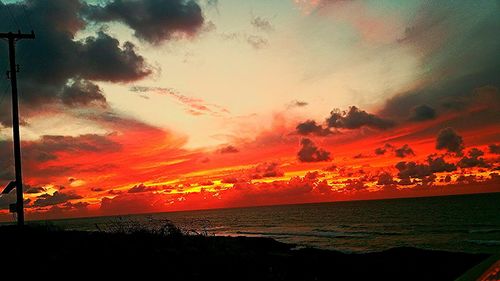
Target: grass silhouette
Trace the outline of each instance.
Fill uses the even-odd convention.
[[[54,265],[59,273],[67,271],[90,277],[100,276],[127,277],[138,274],[143,277],[150,275],[167,280],[454,280],[470,268],[487,258],[487,255],[424,250],[412,248],[396,248],[376,253],[352,254],[308,248],[295,250],[293,245],[282,243],[269,238],[231,237],[212,236],[202,232],[193,232],[179,228],[169,221],[159,221],[147,227],[125,220],[107,224],[106,228],[97,225],[98,231],[67,231],[49,224],[39,224],[28,226],[21,230],[15,226],[0,226],[0,238],[3,243],[1,249],[5,256],[25,259],[26,273],[47,274],[54,274]],[[15,270],[14,265],[10,265],[10,269]]]

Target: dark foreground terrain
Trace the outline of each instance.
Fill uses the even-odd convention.
[[[338,252],[313,249],[292,250],[293,245],[284,244],[268,238],[222,237],[195,235],[186,235],[173,229],[162,233],[144,231],[122,233],[62,231],[48,227],[27,227],[22,231],[13,226],[0,227],[0,259],[2,266],[0,278],[16,270],[24,276],[32,275],[48,277],[85,278],[133,276],[140,276],[140,280],[144,280],[149,276],[154,276],[155,280],[404,280],[454,280],[468,270],[488,257],[487,255],[444,252],[405,248],[397,248],[377,253],[361,254],[346,254]]]

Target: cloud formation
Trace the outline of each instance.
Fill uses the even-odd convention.
[[[180,93],[174,89],[170,88],[153,87],[141,86],[130,86],[130,91],[138,93],[153,93],[173,98],[173,99],[186,107],[185,111],[190,114],[195,116],[199,115],[210,114],[213,116],[221,116],[230,112],[222,106],[208,103],[202,99],[188,96],[184,95]]]
[[[398,148],[391,144],[387,143],[382,147],[376,148],[374,151],[375,155],[383,155],[387,153],[389,151],[393,152],[396,157],[403,158],[410,156],[415,156],[415,152],[413,150],[408,144],[404,144],[404,145]]]
[[[493,154],[500,154],[500,145],[496,144],[492,144],[490,145],[489,146],[489,152]]]
[[[163,1],[110,0],[91,6],[82,1],[30,0],[27,7],[44,34],[32,42],[19,44],[19,50],[33,55],[19,58],[27,65],[23,72],[23,102],[27,109],[38,110],[40,104],[48,105],[43,110],[60,110],[90,120],[110,134],[101,135],[91,134],[76,136],[43,136],[36,140],[23,142],[26,176],[34,187],[26,190],[27,195],[45,210],[59,211],[85,209],[89,202],[101,201],[102,211],[117,210],[123,213],[168,210],[178,208],[207,208],[249,204],[307,202],[334,198],[330,194],[371,194],[396,190],[402,194],[418,194],[401,185],[429,186],[435,182],[441,185],[480,183],[484,175],[498,168],[499,145],[492,144],[487,152],[485,145],[497,141],[493,129],[482,124],[496,124],[499,115],[495,107],[499,100],[497,75],[487,74],[482,67],[499,70],[485,59],[483,65],[471,60],[463,60],[477,67],[457,67],[456,54],[478,54],[464,50],[463,45],[475,46],[467,40],[450,42],[457,48],[446,48],[455,55],[447,55],[435,47],[448,43],[439,36],[423,35],[435,26],[441,26],[441,21],[419,26],[408,19],[412,26],[396,44],[414,44],[423,48],[413,59],[427,71],[423,73],[415,69],[416,78],[401,88],[416,87],[407,93],[401,93],[388,102],[384,110],[370,113],[354,106],[345,111],[333,110],[327,119],[290,124],[294,117],[284,114],[271,128],[261,127],[272,132],[259,134],[255,139],[239,133],[247,130],[241,125],[224,140],[238,145],[221,145],[220,149],[186,148],[186,137],[142,125],[113,113],[98,82],[130,83],[151,75],[152,69],[133,44],[119,39],[102,24],[116,22],[130,28],[136,37],[154,45],[180,37],[193,35],[188,26],[176,27],[170,22],[154,30],[143,26],[177,19],[164,17],[147,18],[156,12],[151,9]],[[149,91],[170,97],[192,115],[224,113],[224,109],[196,97],[187,96],[169,88],[131,87],[141,94]],[[258,49],[267,43],[265,19],[253,18],[253,34],[240,33],[234,37],[242,43],[251,43]],[[50,205],[61,200],[61,194],[43,195],[55,188],[62,194],[72,194],[58,185],[67,183],[71,185],[86,182],[78,187],[78,194],[86,198]],[[420,153],[433,153],[436,147],[447,152],[442,155],[434,154],[423,160],[403,161],[394,166],[394,157],[405,158]],[[319,169],[332,163],[307,164],[298,163],[327,161],[332,158],[328,149],[334,145],[337,161],[321,174],[306,169]],[[1,158],[10,161],[11,143],[0,140]],[[295,101],[286,108],[291,115],[307,112],[291,107],[305,107],[307,102]],[[454,135],[440,132],[436,146],[427,140],[444,127],[453,127]],[[0,170],[0,178],[13,179],[11,164]],[[296,143],[303,136],[327,137],[324,148],[315,139],[303,138],[298,149]],[[454,130],[463,132],[465,139],[483,150],[466,148],[462,138]],[[478,48],[484,51],[483,42],[490,43],[484,35],[478,35]],[[181,1],[173,0],[169,4],[186,7],[190,0]],[[436,39],[434,48],[428,48],[424,39]],[[492,52],[484,52],[494,64],[499,62]],[[18,4],[8,4],[15,13],[22,13]],[[473,135],[462,126],[476,127],[477,137]],[[131,186],[130,175],[134,176],[133,181],[148,183]],[[187,9],[184,15],[196,15],[196,9]],[[204,32],[209,23],[200,29],[192,28],[193,32]],[[383,159],[373,157],[374,148],[376,155],[388,155]],[[449,153],[457,155],[468,152],[458,160]],[[431,58],[419,57],[420,53],[431,54]],[[314,111],[318,103],[312,103],[309,109]],[[31,57],[37,60],[31,70]],[[489,36],[496,34],[487,28],[486,32]],[[152,187],[166,182],[170,186]],[[170,185],[172,179],[183,182]],[[131,6],[139,9],[130,14]],[[96,110],[107,111],[93,115]],[[386,144],[375,149],[375,144]],[[295,154],[299,161],[291,160]],[[197,3],[215,2],[204,0]],[[395,127],[391,132],[383,131]]]
[[[411,121],[419,122],[424,121],[435,119],[437,115],[435,110],[431,107],[427,105],[420,105],[413,108],[411,115],[409,119]]]
[[[500,81],[495,73],[500,73],[500,59],[496,54],[500,46],[500,41],[494,39],[500,24],[500,20],[494,11],[498,9],[498,4],[494,1],[486,1],[479,4],[466,1],[459,2],[443,1],[433,2],[423,1],[412,20],[408,21],[408,25],[397,44],[413,49],[421,57],[422,69],[426,70],[423,81],[413,89],[399,93],[387,101],[382,113],[391,118],[406,117],[408,112],[412,112],[416,105],[425,105],[433,109],[441,115],[453,114],[458,111],[462,114],[474,110],[476,114],[467,117],[469,121],[460,125],[465,127],[476,121],[485,124],[492,124],[500,122],[498,114],[493,114],[499,101],[499,93]],[[412,117],[422,116],[433,116],[428,114],[418,115],[414,112]],[[485,99],[486,90],[489,97]],[[468,59],[463,60],[465,53]]]
[[[250,35],[246,37],[246,39],[247,43],[255,49],[258,50],[263,48],[267,46],[269,43],[267,39],[263,37],[256,35]]]
[[[404,158],[408,156],[415,156],[415,154],[413,150],[408,144],[404,144],[403,146],[394,150],[394,152],[397,157]]]
[[[78,79],[71,84],[64,86],[61,95],[62,95],[61,100],[63,103],[71,107],[82,106],[86,106],[92,103],[96,103],[102,105],[106,105],[107,102],[105,97],[98,86],[90,81]]]
[[[453,129],[449,127],[448,128],[442,129],[438,134],[436,140],[436,149],[441,150],[445,150],[448,152],[454,153],[457,155],[461,155],[464,148],[464,143],[462,137],[456,133],[454,129]]]
[[[376,148],[375,151],[374,151],[376,155],[383,155],[389,150],[394,150],[394,146],[388,143],[387,143],[382,147]]]
[[[301,135],[308,135],[310,134],[318,136],[326,136],[332,133],[328,128],[323,128],[323,126],[317,124],[316,121],[312,120],[307,120],[307,121],[300,123],[296,126],[296,132]]]
[[[190,36],[194,35],[203,27],[204,19],[201,9],[197,1],[189,0],[113,0],[102,6],[96,5],[89,5],[85,10],[85,14],[88,19],[99,22],[109,22],[114,21],[123,23],[133,30],[135,36],[150,43],[157,44],[170,39],[179,34]]]
[[[43,207],[65,203],[70,200],[79,199],[83,198],[83,197],[74,193],[64,193],[57,191],[51,195],[47,193],[39,196],[37,198],[33,203],[34,208],[35,207]]]
[[[114,153],[122,150],[122,145],[111,139],[109,135],[86,134],[78,136],[45,135],[36,140],[30,141],[26,141],[22,143],[23,151],[24,168],[31,175],[35,174],[42,177],[47,177],[51,175],[59,175],[72,169],[72,167],[64,165],[52,166],[48,166],[44,164],[60,158],[60,156],[78,156],[87,153]],[[0,156],[3,160],[1,163],[0,179],[7,180],[14,179],[12,151],[13,147],[12,141],[0,140]],[[99,171],[99,168],[96,164],[93,171]],[[40,165],[44,166],[43,169]]]
[[[254,16],[251,21],[251,25],[256,28],[263,31],[268,32],[274,31],[274,27],[271,22],[267,19],[259,16]]]
[[[390,173],[384,172],[378,176],[377,183],[377,185],[390,186],[396,184],[396,183],[393,178],[393,177]]]
[[[352,130],[366,127],[378,130],[386,130],[395,126],[395,122],[364,111],[355,106],[350,106],[348,111],[340,111],[340,109],[335,109],[330,112],[330,116],[326,119],[326,123],[324,126],[313,120],[307,120],[298,124],[295,129],[298,134],[306,136],[306,135],[327,136],[333,133],[331,129],[347,129]],[[379,152],[383,154],[381,149]]]
[[[257,165],[251,175],[251,178],[256,179],[260,178],[273,177],[280,177],[284,175],[284,171],[281,169],[279,164],[275,162],[265,162]]]
[[[237,148],[232,145],[228,145],[223,147],[222,147],[217,150],[218,153],[223,154],[237,153],[240,151]]]
[[[24,192],[28,194],[37,194],[45,192],[47,190],[43,187],[34,187],[26,185],[25,190]]]
[[[446,162],[443,157],[436,157],[432,155],[427,158],[426,163],[408,162],[399,162],[394,166],[399,170],[398,177],[402,180],[401,184],[410,183],[410,178],[417,178],[423,180],[427,180],[435,178],[434,173],[445,172],[451,172],[457,169],[456,165]]]
[[[143,57],[136,53],[135,45],[130,42],[126,42],[120,46],[120,42],[103,31],[99,31],[96,36],[90,36],[86,38],[84,42],[80,47],[80,53],[83,59],[77,64],[82,67],[81,71],[81,75],[86,78],[92,80],[115,82],[127,82],[141,79],[152,73],[152,69],[148,68]]]
[[[113,141],[106,136],[94,134],[86,134],[75,137],[56,135],[45,135],[41,137],[39,141],[29,143],[27,148],[26,148],[29,153],[41,153],[41,157],[47,157],[43,155],[48,155],[59,152],[72,153],[95,152],[116,152],[121,150],[121,146],[118,142]],[[51,157],[49,158],[53,159],[55,158]]]
[[[289,108],[292,107],[304,107],[308,105],[308,102],[305,101],[295,100],[291,102],[288,106]]]
[[[136,185],[131,188],[126,192],[131,193],[139,193],[146,192],[157,191],[158,189],[157,187],[153,186],[147,186],[142,183],[137,185]]]
[[[354,129],[358,129],[365,126],[371,128],[384,130],[392,127],[396,124],[389,120],[381,118],[373,114],[368,113],[365,111],[360,109],[355,106],[351,106],[348,111],[344,111],[342,112],[338,109],[333,110],[330,114],[330,117],[327,118],[327,123],[328,127],[333,128]]]
[[[486,163],[484,158],[480,157],[484,155],[484,152],[476,148],[472,148],[468,153],[468,156],[464,156],[462,159],[461,157],[460,161],[456,164],[461,168],[484,167],[482,168],[490,167],[490,165]]]
[[[36,27],[37,39],[17,45],[18,62],[22,67],[22,83],[19,83],[20,100],[23,105],[23,114],[25,118],[29,118],[41,111],[41,106],[55,110],[51,105],[55,104],[64,105],[71,108],[80,108],[98,103],[106,106],[106,100],[93,81],[128,82],[139,80],[151,74],[152,70],[143,57],[137,53],[136,47],[130,42],[121,42],[102,29],[91,35],[77,39],[78,33],[87,28],[88,22],[81,16],[86,4],[78,0],[33,0],[25,2],[19,2],[7,4],[8,9],[15,15],[27,13],[31,15],[31,24]],[[5,126],[11,125],[6,102],[1,107],[0,123]],[[10,17],[1,17],[0,22],[0,30],[11,30]],[[0,52],[6,53],[6,44],[0,44]],[[1,60],[0,67],[7,69],[7,61]]]
[[[330,152],[327,151],[323,149],[317,147],[313,142],[313,141],[307,138],[303,138],[301,141],[301,148],[298,153],[298,159],[302,162],[316,162],[327,161],[331,159],[330,156]]]

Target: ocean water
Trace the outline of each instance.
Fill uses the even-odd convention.
[[[204,230],[212,235],[270,237],[283,242],[295,244],[299,247],[312,247],[339,250],[345,252],[367,252],[384,250],[395,247],[408,246],[421,248],[468,252],[495,253],[500,252],[500,193],[493,194],[483,194],[420,198],[341,202],[244,208],[192,211],[109,217],[57,220],[54,224],[68,229],[89,230],[104,229],[118,222],[132,222],[146,225],[153,220],[167,219],[184,229]]]

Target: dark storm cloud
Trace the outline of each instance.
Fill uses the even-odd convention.
[[[338,109],[333,110],[327,120],[328,127],[333,128],[356,129],[366,126],[371,128],[384,130],[392,127],[396,124],[390,120],[384,119],[360,109],[355,106],[351,106],[348,111],[344,111],[342,112]]]
[[[96,102],[100,104],[106,104],[106,99],[97,85],[89,81],[83,80],[76,80],[71,85],[67,85],[63,88],[62,93],[61,99],[63,103],[69,106],[84,106],[88,105],[93,102]]]
[[[157,44],[172,38],[175,34],[184,34],[190,36],[195,35],[203,27],[204,19],[201,8],[197,2],[193,0],[115,0],[105,4],[104,6],[93,5],[89,5],[85,12],[86,16],[91,20],[102,22],[109,22],[114,21],[123,23],[134,30],[134,35],[139,38],[151,43]]]
[[[413,150],[408,144],[404,144],[403,146],[394,150],[394,152],[397,157],[404,158],[408,156],[415,156],[415,154]]]
[[[464,145],[462,137],[456,133],[453,129],[448,127],[448,128],[443,129],[439,132],[437,137],[436,140],[436,149],[443,150],[459,155],[461,154],[463,149],[464,149]]]
[[[74,193],[64,193],[56,191],[53,195],[48,194],[44,194],[37,197],[37,199],[33,202],[33,206],[36,207],[44,207],[64,203],[70,200],[83,198],[83,197]]]
[[[301,141],[301,148],[298,153],[298,159],[302,162],[318,162],[330,160],[330,152],[327,151],[323,149],[317,147],[311,140],[307,138],[303,138]]]
[[[478,99],[474,98],[476,89],[487,86],[496,90],[496,103],[492,102],[483,104],[483,109],[493,113],[474,117],[478,124],[494,124],[500,122],[500,114],[493,114],[500,99],[498,92],[500,85],[500,57],[498,53],[500,42],[497,38],[500,21],[498,14],[498,3],[494,1],[484,1],[480,2],[468,1],[448,1],[425,1],[410,22],[406,32],[402,37],[399,43],[407,47],[414,48],[418,54],[422,54],[421,61],[423,68],[427,70],[429,83],[424,83],[419,87],[411,91],[400,93],[386,102],[385,108],[381,112],[394,119],[406,117],[415,105],[420,105],[424,104],[434,109],[440,115],[450,111],[470,109],[477,105]],[[468,122],[463,122],[462,127],[474,126],[475,121],[469,118]]]
[[[75,34],[86,27],[86,22],[80,17],[80,12],[84,5],[78,0],[32,0],[26,2],[26,10],[31,16],[31,21],[36,30],[36,40],[24,40],[17,44],[18,62],[22,66],[19,78],[20,97],[26,114],[39,110],[39,105],[63,100],[67,106],[72,103],[73,98],[67,96],[67,82],[78,80],[82,83],[89,85],[90,82],[82,82],[86,79],[119,82],[133,81],[144,77],[151,73],[142,57],[135,52],[134,46],[130,43],[124,43],[121,47],[118,41],[102,31],[98,33],[97,37],[88,37],[80,41],[75,40]],[[88,104],[94,99],[100,102],[104,101],[103,96],[93,91],[85,91],[79,93],[77,100]],[[14,15],[23,15],[23,3],[14,3],[7,5]],[[0,30],[11,30],[10,17],[1,17],[0,22]],[[10,126],[9,118],[2,114],[2,121],[4,125]],[[0,44],[0,52],[6,53],[6,44]],[[7,68],[6,59],[1,62],[1,68]]]
[[[331,134],[331,132],[328,128],[324,128],[320,125],[317,124],[316,121],[312,120],[307,120],[306,122],[300,123],[296,126],[296,132],[301,135],[307,135],[311,134],[319,136],[325,136]]]
[[[99,31],[96,36],[87,37],[80,47],[80,53],[82,57],[80,64],[82,68],[80,71],[82,77],[93,80],[97,80],[115,82],[121,82],[134,81],[145,77],[152,73],[145,65],[144,58],[135,52],[135,46],[129,42],[125,42],[121,47],[119,41],[102,31]]]
[[[151,72],[146,66],[143,58],[135,52],[131,43],[126,43],[120,46],[118,40],[110,36],[103,31],[98,32],[97,36],[90,36],[81,40],[75,40],[76,33],[84,29],[87,25],[80,15],[83,4],[77,0],[32,0],[27,3],[26,10],[32,15],[31,20],[36,29],[37,39],[18,45],[18,54],[30,54],[18,57],[21,65],[27,65],[22,70],[22,77],[39,86],[48,87],[44,90],[53,90],[53,87],[58,88],[69,79],[78,77],[96,80],[115,81],[123,82],[136,80],[142,78]],[[23,9],[20,4],[9,4],[10,9],[16,14],[23,14]],[[0,23],[1,29],[8,29],[9,18],[1,18]],[[119,67],[124,69],[115,69]]]
[[[485,71],[485,73],[456,78],[448,82],[443,81],[429,85],[422,89],[407,93],[397,95],[389,99],[381,111],[381,113],[395,120],[402,119],[401,116],[407,116],[407,112],[411,112],[410,116],[407,120],[414,122],[424,121],[434,119],[437,115],[454,114],[458,112],[465,114],[470,112],[469,116],[467,116],[468,122],[462,122],[453,126],[461,126],[458,128],[469,128],[478,125],[483,125],[496,123],[500,122],[500,115],[494,106],[500,103],[500,80],[496,78],[486,79],[484,78],[492,74]],[[414,107],[413,104],[427,103],[429,108],[424,110],[424,107]],[[493,71],[500,71],[500,66],[498,69]]]
[[[42,104],[45,108],[53,103],[60,103],[70,107],[85,107],[97,102],[105,105],[105,99],[101,92],[93,86],[93,81],[130,82],[144,78],[152,73],[151,68],[130,42],[121,42],[106,32],[102,28],[94,35],[76,39],[77,34],[88,27],[90,18],[95,17],[91,24],[102,24],[97,18],[106,21],[120,21],[134,29],[138,37],[154,42],[169,39],[173,33],[180,32],[193,35],[203,23],[200,7],[193,1],[161,1],[157,0],[143,1],[112,1],[104,6],[90,5],[78,0],[27,0],[29,1],[7,4],[8,8],[14,16],[29,14],[36,33],[36,40],[23,40],[17,44],[18,63],[22,66],[19,76],[19,89],[24,118],[29,118],[37,114]],[[10,126],[11,122],[7,102],[1,107],[0,122],[5,126]],[[0,30],[8,31],[14,29],[11,17],[0,17]],[[6,56],[7,50],[6,44],[0,44],[0,54]],[[7,69],[7,60],[0,61],[0,69]]]
[[[27,10],[32,16],[33,25],[37,27],[37,38],[28,42],[22,41],[17,44],[18,61],[21,66],[20,81],[20,98],[31,103],[36,103],[42,100],[54,99],[68,78],[76,76],[77,72],[74,68],[78,58],[77,50],[78,43],[73,40],[74,34],[86,25],[78,16],[78,11],[82,6],[79,1],[61,1],[51,0],[49,1],[27,1]],[[1,17],[0,22],[0,30],[11,30],[10,17]],[[22,14],[21,4],[8,4],[9,8],[15,16]],[[5,44],[0,44],[0,51],[5,55],[7,51]],[[2,60],[1,65],[2,69],[7,69],[7,60]]]
[[[432,107],[425,105],[420,105],[413,108],[412,113],[409,119],[410,121],[414,121],[417,122],[431,120],[436,118],[436,112]]]

